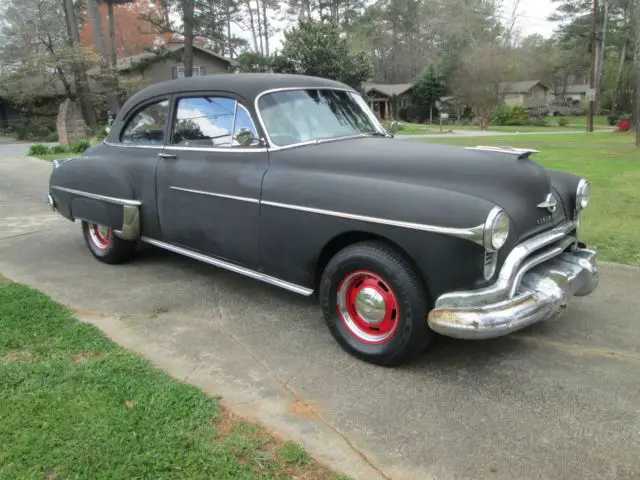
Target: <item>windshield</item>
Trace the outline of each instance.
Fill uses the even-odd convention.
[[[276,146],[283,146],[317,140],[364,134],[377,134],[384,133],[384,129],[377,120],[361,96],[353,92],[329,89],[300,89],[269,93],[261,97],[258,103],[259,110],[269,137]]]

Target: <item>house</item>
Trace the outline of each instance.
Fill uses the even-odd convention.
[[[578,85],[573,85],[566,88],[566,93],[564,96],[564,103],[568,106],[580,108],[585,110],[589,108],[589,102],[587,99],[587,93],[590,88],[590,84],[576,84]]]
[[[0,80],[0,127],[5,129],[24,120],[22,114],[17,106],[22,98],[28,98],[35,104],[40,106],[40,110],[48,112],[43,116],[54,120],[59,104],[68,96],[63,84],[53,70],[44,70],[40,73],[27,78],[21,77],[14,80],[9,76]],[[154,83],[184,77],[184,65],[181,58],[184,48],[183,44],[175,44],[155,52],[146,52],[118,59],[117,68],[121,86],[130,92]],[[193,75],[197,76],[231,72],[238,66],[237,62],[202,47],[194,45]],[[89,71],[89,83],[92,93],[101,93],[104,87],[95,80],[100,71],[96,68]],[[73,77],[70,73],[66,76],[71,85],[71,94],[76,95]]]
[[[118,59],[118,71],[120,76],[125,79],[140,76],[149,84],[156,83],[172,79],[185,77],[185,69],[182,59],[184,44],[175,44],[156,52],[147,52]],[[208,49],[195,45],[193,45],[193,71],[192,76],[201,76],[219,73],[227,73],[232,71],[240,65],[236,62]]]
[[[377,116],[381,119],[386,120],[397,117],[397,111],[392,110],[397,109],[411,105],[413,101],[411,93],[412,83],[390,84],[385,84],[365,83],[363,87],[369,105]]]
[[[503,98],[504,105],[513,106],[521,106],[526,110],[532,111],[546,109],[549,104],[549,87],[537,80],[530,80],[526,81],[500,83],[500,92]]]

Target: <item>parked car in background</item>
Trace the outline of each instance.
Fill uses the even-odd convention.
[[[131,259],[140,241],[304,295],[318,295],[329,330],[344,349],[367,361],[390,366],[408,361],[424,350],[436,332],[458,338],[481,339],[504,335],[554,315],[565,306],[570,296],[590,294],[598,285],[597,254],[580,241],[580,216],[590,201],[588,180],[542,167],[529,158],[534,151],[486,147],[466,148],[398,140],[383,128],[358,92],[339,82],[306,76],[263,74],[224,74],[171,81],[151,86],[131,97],[118,114],[105,141],[78,158],[56,162],[50,178],[48,203],[65,218],[80,221],[88,249],[100,261],[113,264]]]

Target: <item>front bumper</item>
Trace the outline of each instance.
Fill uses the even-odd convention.
[[[520,250],[516,249],[508,258],[496,284],[483,290],[466,292],[456,292],[441,296],[436,303],[436,308],[429,313],[428,322],[431,329],[443,335],[464,339],[487,339],[506,335],[553,316],[566,307],[571,296],[588,296],[599,284],[599,274],[597,266],[597,252],[576,247],[576,238],[564,235],[573,227],[568,223],[532,240]],[[549,247],[540,252],[536,250]]]

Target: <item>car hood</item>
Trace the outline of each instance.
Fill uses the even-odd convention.
[[[393,179],[400,182],[424,185],[440,189],[459,192],[489,201],[503,208],[509,215],[518,237],[522,239],[562,222],[566,217],[565,206],[566,200],[553,186],[547,170],[530,158],[522,157],[507,153],[472,150],[454,146],[396,139],[374,138],[367,137],[343,141],[321,143],[314,147],[305,148],[305,156],[318,157],[309,159],[311,166],[321,164],[326,168],[384,179]],[[546,209],[538,207],[552,191],[558,203],[557,210],[553,214]]]

